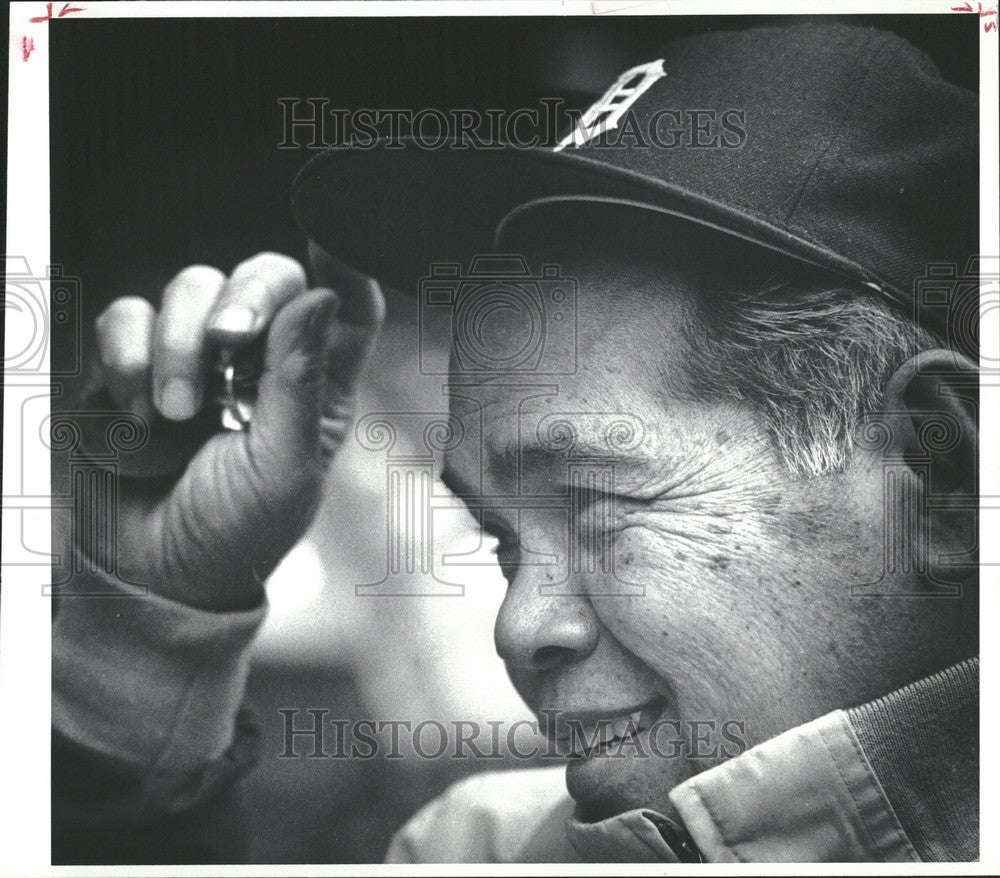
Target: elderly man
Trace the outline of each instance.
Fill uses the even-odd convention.
[[[687,37],[623,76],[555,149],[331,151],[304,168],[292,197],[309,238],[313,280],[290,258],[263,253],[226,276],[208,267],[186,268],[167,288],[158,313],[144,299],[117,299],[97,324],[104,386],[115,403],[153,419],[153,434],[199,422],[211,398],[207,351],[265,341],[258,397],[245,429],[211,437],[187,459],[153,435],[151,476],[123,483],[119,532],[124,579],[150,584],[144,600],[66,601],[54,624],[55,844],[69,858],[99,832],[111,860],[232,860],[238,855],[234,780],[251,759],[253,732],[240,708],[248,647],[264,613],[263,580],[303,532],[319,500],[323,471],[348,434],[354,390],[385,308],[376,279],[411,289],[431,261],[465,258],[494,231],[497,252],[518,253],[546,299],[540,358],[524,364],[525,309],[509,301],[485,308],[472,336],[494,359],[469,361],[469,327],[457,318],[449,392],[453,430],[442,479],[494,536],[508,591],[496,622],[496,645],[518,690],[568,756],[567,766],[474,775],[426,807],[395,837],[391,861],[964,861],[978,858],[978,600],[975,555],[976,374],[954,325],[911,297],[927,263],[966,262],[976,244],[975,97],[943,81],[928,59],[898,37],[878,31],[812,24]],[[730,723],[738,747],[664,747],[664,730],[699,725],[710,738]],[[668,144],[663,128],[697,107],[704,124]],[[746,127],[742,138],[710,128],[729,111]]]

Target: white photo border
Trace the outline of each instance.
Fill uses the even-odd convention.
[[[50,866],[51,601],[41,595],[50,578],[48,566],[4,566],[0,619],[0,876],[234,875],[379,875],[538,874],[538,867],[479,864],[419,866],[355,865],[100,867]],[[698,2],[639,2],[635,0],[465,0],[368,2],[93,2],[78,0],[79,18],[202,18],[275,17],[557,15],[896,14],[955,14],[956,0],[904,0],[873,2],[705,0]],[[46,13],[46,3],[38,1],[10,4],[6,254],[22,257],[30,267],[49,265],[49,24],[29,21]],[[35,547],[52,545],[45,491],[38,493],[37,484],[49,485],[49,453],[39,435],[49,406],[34,405],[27,421],[24,398],[47,393],[48,376],[4,375],[3,523],[2,546],[4,565],[19,549],[23,531]],[[1000,381],[994,377],[981,383],[980,460],[981,498],[981,693],[996,692],[1000,674],[1000,638],[994,635],[1000,619],[1000,557],[995,534],[1000,533],[1000,459],[987,449],[1000,449]],[[988,743],[1000,720],[996,697],[981,700],[981,857],[979,863],[766,866],[767,873],[776,875],[853,874],[996,874],[1000,869],[1000,834],[990,830],[1000,821],[1000,754]],[[992,257],[982,269],[995,275],[1000,267],[1000,210],[998,206],[998,32],[980,29],[981,253]],[[760,865],[627,866],[548,864],[547,874],[760,874]],[[981,335],[984,364],[999,355],[1000,311],[985,312]],[[21,351],[29,344],[22,321],[6,321],[5,351]]]

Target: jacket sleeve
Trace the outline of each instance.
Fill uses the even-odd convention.
[[[251,710],[238,714],[233,744],[223,757],[187,774],[150,774],[130,763],[102,754],[67,738],[55,728],[52,734],[52,864],[59,865],[147,864],[154,865],[243,863],[247,857],[247,840],[243,823],[239,779],[256,761],[259,732]]]
[[[119,582],[101,581],[99,595],[62,598],[53,625],[52,730],[52,852],[54,864],[166,864],[240,862],[245,856],[245,838],[241,827],[239,778],[254,764],[259,734],[251,712],[242,706],[251,642],[266,613],[265,606],[239,613],[212,613],[187,607]]]

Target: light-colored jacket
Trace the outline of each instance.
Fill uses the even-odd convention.
[[[972,659],[862,707],[830,714],[784,733],[680,784],[668,795],[702,857],[707,862],[918,862],[922,860],[973,860],[978,858],[978,659]],[[684,854],[668,843],[659,827],[672,823],[655,812],[639,809],[596,823],[585,824],[573,817],[573,802],[566,792],[563,767],[481,773],[458,783],[420,811],[394,838],[387,859],[395,862],[680,862]]]

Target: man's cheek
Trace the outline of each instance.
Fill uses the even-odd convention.
[[[608,630],[631,652],[675,688],[681,703],[692,709],[707,709],[718,699],[727,700],[719,685],[744,678],[753,652],[759,649],[759,639],[746,629],[747,622],[754,615],[747,606],[747,585],[740,574],[738,553],[727,554],[727,564],[717,560],[722,552],[718,544],[701,545],[693,539],[665,533],[663,528],[636,525],[618,534],[616,541],[616,561],[621,564],[620,574],[642,585],[641,594],[617,597],[592,597],[595,610]]]
[[[728,592],[745,591],[760,572],[761,560],[765,553],[762,539],[747,535],[725,523],[725,518],[701,518],[690,522],[680,515],[665,515],[661,513],[647,515],[639,522],[635,518],[614,535],[614,572],[617,578],[636,582],[646,587],[653,582],[660,582],[674,600],[684,600],[685,604],[695,606],[704,601],[725,602]]]

